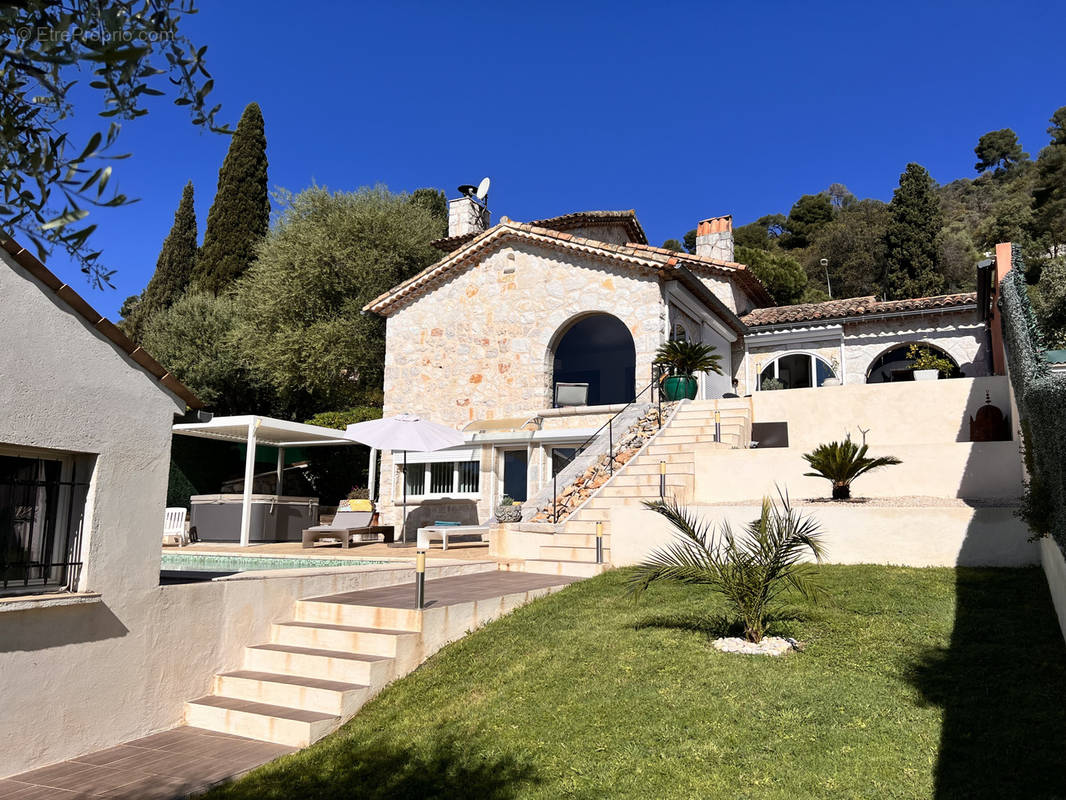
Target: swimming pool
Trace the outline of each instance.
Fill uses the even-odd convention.
[[[265,570],[346,567],[395,563],[388,559],[311,558],[272,556],[252,556],[217,554],[163,552],[160,571],[228,573]]]

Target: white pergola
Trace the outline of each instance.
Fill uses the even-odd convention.
[[[172,431],[176,434],[232,442],[246,443],[247,448],[246,455],[240,538],[240,545],[245,546],[249,545],[250,534],[252,485],[254,480],[255,450],[257,443],[278,448],[277,469],[277,495],[282,495],[285,448],[296,447],[354,445],[359,443],[344,437],[343,432],[335,429],[254,415],[215,417],[208,422],[175,424]],[[369,477],[371,497],[375,490],[375,476],[372,469]],[[371,451],[371,464],[375,459],[376,453]]]

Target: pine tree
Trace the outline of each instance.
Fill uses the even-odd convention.
[[[197,227],[194,204],[194,189],[191,181],[185,185],[172,227],[162,246],[153,276],[140,296],[123,315],[126,331],[134,340],[138,340],[147,322],[153,315],[170,306],[183,296],[190,283],[197,259]]]
[[[1037,175],[1033,193],[1033,217],[1032,226],[1034,238],[1041,242],[1044,250],[1057,255],[1062,255],[1066,239],[1066,105],[1056,111],[1051,118],[1052,126],[1047,129],[1052,138],[1050,144],[1041,151],[1037,163]]]
[[[940,294],[945,291],[946,283],[941,267],[939,239],[943,223],[942,211],[933,180],[925,169],[918,164],[910,163],[902,175],[889,207],[891,217],[886,233],[886,274],[885,289],[889,299],[913,298]]]
[[[230,284],[247,269],[254,259],[256,246],[266,234],[269,226],[270,202],[268,197],[266,142],[263,118],[258,104],[252,102],[244,110],[219,173],[217,193],[208,215],[203,245],[194,278],[197,288],[217,294]]]

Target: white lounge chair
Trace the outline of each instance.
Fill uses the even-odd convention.
[[[187,509],[183,507],[169,507],[165,509],[163,534],[162,536],[163,544],[176,544],[180,546],[189,543],[189,538],[185,528]]]

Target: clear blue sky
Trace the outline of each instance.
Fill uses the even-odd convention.
[[[984,131],[1012,126],[1033,157],[1046,142],[1047,117],[1066,102],[1066,51],[1062,39],[1062,4],[1049,3],[621,3],[304,3],[205,0],[185,28],[197,44],[206,44],[223,118],[234,124],[245,104],[256,100],[264,109],[272,185],[298,191],[314,181],[340,191],[381,182],[396,191],[434,185],[455,196],[455,186],[492,176],[491,211],[520,221],[585,209],[635,208],[653,243],[680,236],[701,218],[730,212],[740,225],[767,213],[786,212],[797,197],[842,181],[856,196],[888,199],[907,161],[921,162],[941,182],[973,174],[973,146]],[[112,319],[126,296],[141,291],[151,274],[186,180],[195,181],[200,237],[229,139],[193,129],[184,111],[157,97],[149,116],[125,124],[118,149],[135,155],[115,165],[121,190],[141,201],[121,209],[93,212],[99,227],[94,242],[117,272],[116,290],[90,291],[76,269],[57,255],[49,265]],[[75,131],[93,130],[96,108],[81,105]]]

